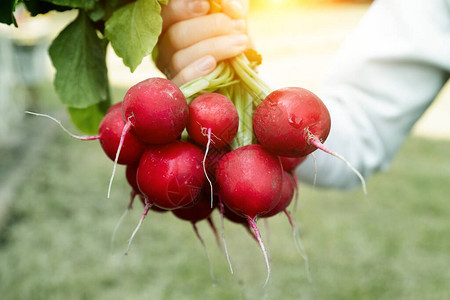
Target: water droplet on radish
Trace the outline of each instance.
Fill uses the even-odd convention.
[[[299,118],[294,114],[290,114],[288,118],[288,121],[290,125],[297,129],[301,128],[302,126],[303,120],[300,116]]]

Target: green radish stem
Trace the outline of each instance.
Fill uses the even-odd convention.
[[[367,191],[365,179],[363,177],[360,172],[353,167],[348,160],[347,160],[341,155],[332,151],[325,146],[323,144],[316,136],[309,132],[307,132],[307,141],[319,149],[341,160],[357,175],[361,182],[364,194],[367,194]]]
[[[212,72],[207,75],[200,77],[189,82],[181,86],[180,89],[183,93],[187,100],[188,104],[197,96],[201,94],[209,92],[213,92],[220,88],[236,84],[238,81],[234,79],[234,72],[227,62],[223,61],[217,65],[217,66]]]
[[[264,243],[262,242],[261,235],[257,226],[254,219],[248,216],[247,217],[248,221],[253,229],[257,238],[258,241],[261,248],[262,249],[266,264],[267,270],[267,276],[265,282],[263,286],[264,287],[266,286],[269,280],[271,271],[268,256],[268,254],[264,246]]]
[[[43,117],[50,119],[57,123],[67,134],[73,138],[84,141],[87,141],[100,139],[100,135],[90,136],[79,136],[72,133],[67,129],[63,126],[61,122],[55,118],[49,115],[45,114],[38,113],[27,111],[24,112],[27,114]]]
[[[137,226],[133,232],[128,242],[127,251],[126,249],[125,255],[128,255],[131,244],[134,237],[141,226],[148,212],[152,205],[153,204],[149,202],[147,198],[145,200],[145,206],[144,211],[141,217]]]

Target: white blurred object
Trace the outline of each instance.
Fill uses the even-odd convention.
[[[49,74],[47,50],[49,42],[48,36],[50,27],[48,19],[42,16],[36,17],[30,17],[23,8],[19,8],[15,15],[19,26],[18,29],[12,26],[0,25],[0,129],[0,148],[14,146],[21,138],[20,134],[21,130],[20,125],[23,118],[26,106],[37,99],[36,87],[49,78]]]

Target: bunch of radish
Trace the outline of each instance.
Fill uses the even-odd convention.
[[[218,244],[222,248],[211,214],[217,208],[220,213],[222,225],[222,239],[227,257],[230,263],[223,233],[224,219],[243,224],[262,249],[267,267],[266,284],[270,274],[269,258],[256,222],[261,218],[269,218],[280,213],[286,214],[296,239],[295,225],[287,209],[296,195],[298,183],[295,174],[295,169],[306,157],[318,148],[344,161],[361,180],[365,192],[364,179],[343,157],[322,145],[330,132],[331,122],[329,113],[323,102],[313,92],[297,87],[287,87],[273,91],[258,77],[255,68],[262,60],[255,50],[248,50],[243,54],[219,63],[213,72],[179,87],[166,78],[150,78],[136,84],[129,89],[121,102],[110,107],[100,124],[98,136],[76,136],[67,131],[59,121],[47,115],[28,113],[51,118],[73,137],[82,140],[99,140],[104,152],[114,163],[108,191],[109,198],[117,164],[126,165],[126,178],[131,188],[131,196],[126,212],[132,207],[134,199],[138,197],[144,206],[143,214],[130,239],[128,246],[150,210],[160,212],[172,211],[174,216],[191,223],[200,241],[204,243],[197,230],[196,222],[207,220],[216,236]],[[308,262],[300,243],[296,242],[297,249]]]
[[[134,85],[127,91],[123,101],[110,107],[100,124],[98,135],[85,137],[68,134],[82,140],[99,140],[104,152],[115,163],[108,190],[108,199],[117,164],[126,165],[126,178],[132,190],[127,210],[131,208],[134,198],[138,196],[144,206],[143,214],[130,239],[128,246],[150,210],[162,212],[172,211],[174,216],[191,223],[200,241],[205,245],[196,228],[197,221],[207,220],[211,226],[221,247],[211,214],[217,206],[221,215],[222,229],[224,219],[243,224],[260,246],[264,255],[268,272],[266,282],[269,278],[270,266],[268,256],[257,223],[258,218],[269,218],[279,213],[285,213],[292,227],[295,239],[295,225],[287,210],[297,191],[295,169],[306,157],[318,148],[345,160],[322,145],[329,133],[331,124],[330,116],[326,107],[318,97],[308,90],[296,87],[284,88],[270,92],[267,86],[257,76],[248,57],[253,55],[247,53],[219,64],[218,68],[209,75],[190,82],[179,88],[166,78],[150,78]],[[364,189],[364,181],[359,173],[346,162],[362,180]],[[299,245],[298,249],[307,262],[304,252]],[[228,260],[225,239],[222,235]]]

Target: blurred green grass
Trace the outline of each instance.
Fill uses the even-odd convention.
[[[129,213],[119,230],[113,246],[110,241],[113,229],[128,202],[129,192],[124,176],[124,167],[119,167],[113,186],[111,199],[106,199],[107,187],[113,164],[106,158],[97,142],[78,142],[59,131],[47,145],[35,168],[27,173],[16,193],[4,224],[0,231],[0,300],[30,299],[281,299],[449,299],[450,265],[450,180],[449,141],[430,140],[414,137],[408,139],[389,172],[374,176],[368,184],[369,194],[365,197],[361,191],[343,192],[301,186],[299,207],[295,216],[310,262],[313,281],[308,283],[304,262],[295,249],[290,228],[284,215],[269,220],[269,227],[259,221],[272,262],[272,273],[268,286],[263,289],[266,272],[262,252],[241,226],[225,222],[225,232],[235,274],[230,274],[226,260],[218,248],[207,224],[199,222],[199,229],[205,240],[211,259],[217,283],[213,285],[206,256],[189,223],[175,219],[171,214],[150,213],[133,242],[129,256],[123,256],[128,238],[138,222],[143,207],[138,205]],[[46,120],[27,118],[27,127],[39,123],[55,127]],[[218,214],[214,214],[215,225],[220,226]]]

